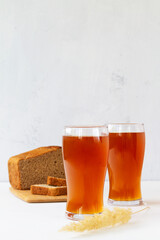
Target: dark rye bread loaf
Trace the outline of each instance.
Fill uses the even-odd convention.
[[[62,155],[62,148],[57,146],[51,146],[47,147],[42,147],[14,156],[9,159],[8,164],[9,179],[11,184],[13,188],[24,190],[26,189],[30,189],[30,186],[36,184],[46,184],[47,182],[47,177],[49,176],[53,176],[63,178],[65,178],[65,176]]]

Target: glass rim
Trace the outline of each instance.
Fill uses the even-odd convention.
[[[70,125],[64,126],[64,129],[70,128],[71,129],[94,129],[103,128],[107,128],[108,130],[108,125],[104,125],[106,124],[102,125],[92,125],[94,126],[90,125]]]
[[[108,125],[113,125],[117,126],[120,125],[118,126],[124,125],[122,126],[127,125],[135,125],[135,126],[139,125],[144,126],[144,123],[109,123],[106,125],[110,126]]]
[[[145,132],[144,125],[143,123],[110,123],[109,125],[108,123],[108,128],[110,133],[117,133],[115,132],[119,133],[138,132]]]

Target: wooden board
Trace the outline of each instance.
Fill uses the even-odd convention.
[[[66,202],[67,200],[67,195],[55,196],[40,195],[36,195],[32,194],[30,190],[17,190],[11,187],[9,188],[11,192],[11,193],[15,195],[17,197],[29,203],[39,203],[56,202]]]

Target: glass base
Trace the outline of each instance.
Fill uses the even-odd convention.
[[[123,207],[134,206],[143,206],[144,204],[143,200],[141,199],[130,201],[117,201],[112,199],[108,199],[108,204],[114,206],[123,206],[121,207],[125,206]]]
[[[65,214],[66,218],[68,218],[70,220],[77,221],[82,220],[87,216],[94,216],[94,214],[81,214],[73,213],[66,211]],[[102,212],[98,213],[96,214],[102,214],[100,213]]]

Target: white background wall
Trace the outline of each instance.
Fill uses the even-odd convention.
[[[9,157],[27,150],[46,145],[61,145],[61,135],[63,126],[67,124],[99,124],[107,122],[144,122],[146,131],[146,151],[143,172],[143,180],[160,180],[160,49],[160,0],[150,0],[44,0],[0,0],[0,181],[8,181],[7,162]]]

